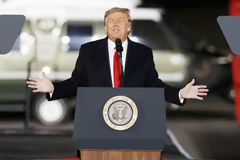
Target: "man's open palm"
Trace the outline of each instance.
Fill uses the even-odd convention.
[[[192,80],[192,81],[185,86],[182,90],[181,94],[181,98],[192,99],[203,100],[203,98],[199,96],[205,96],[208,94],[206,93],[210,90],[208,90],[206,85],[194,85],[195,81],[195,79]]]
[[[25,82],[27,83],[29,88],[31,88],[36,89],[32,91],[35,92],[41,92],[45,93],[49,92],[52,93],[54,89],[54,87],[50,79],[46,76],[44,72],[42,73],[43,79],[33,78],[30,77],[29,79],[30,81]]]

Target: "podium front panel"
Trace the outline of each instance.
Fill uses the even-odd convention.
[[[78,88],[74,124],[74,128],[73,137],[75,142],[78,149],[125,149],[148,150],[162,150],[166,142],[167,137],[166,128],[166,114],[165,105],[164,88]],[[116,130],[108,126],[104,119],[103,112],[104,107],[109,100],[115,96],[125,96],[129,98],[133,101],[137,108],[137,117],[135,123],[129,128],[125,130]]]

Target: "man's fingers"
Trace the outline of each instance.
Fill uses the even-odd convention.
[[[35,93],[40,91],[37,89],[32,91]]]
[[[195,86],[199,89],[202,88],[207,88],[207,86],[205,85],[199,85]]]
[[[198,96],[196,96],[196,99],[201,100],[203,100],[203,98]]]
[[[44,79],[47,78],[47,77],[45,73],[46,72],[42,72],[42,76]]]
[[[37,86],[35,85],[28,85],[29,88],[37,88]]]
[[[30,81],[25,82],[28,83],[26,84],[36,85],[36,82]]]
[[[204,96],[208,94],[206,93],[199,93],[196,95],[201,95]]]
[[[195,79],[192,79],[187,85],[187,86],[191,86],[195,83]]]
[[[36,82],[39,81],[37,80],[39,79],[30,77],[28,79]]]
[[[206,89],[200,89],[197,91],[202,92],[208,92],[210,90]]]

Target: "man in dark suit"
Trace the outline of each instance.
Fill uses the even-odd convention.
[[[81,46],[79,55],[77,59],[75,67],[70,78],[61,82],[51,82],[49,78],[48,78],[43,71],[43,79],[31,78],[26,82],[30,88],[34,88],[33,92],[42,92],[46,93],[46,97],[49,101],[63,98],[69,96],[76,95],[77,87],[119,87],[121,82],[122,83],[122,87],[164,87],[165,91],[165,101],[176,104],[181,106],[185,104],[185,99],[195,99],[202,100],[202,96],[207,95],[208,90],[205,85],[201,85],[193,86],[194,82],[194,79],[183,88],[178,88],[170,86],[158,79],[158,74],[155,68],[153,57],[152,49],[142,44],[131,41],[128,37],[129,33],[131,30],[131,20],[129,10],[125,8],[112,8],[105,13],[104,22],[105,20],[105,30],[107,34],[106,38],[84,44]],[[122,54],[122,61],[124,76],[122,82],[121,80],[121,66],[118,53],[116,52],[115,45],[116,38],[121,40],[123,49]]]
[[[142,44],[136,43],[132,41],[128,38],[129,33],[131,30],[131,20],[128,9],[122,8],[114,8],[107,11],[104,18],[107,37],[96,41],[87,43],[81,46],[79,55],[77,59],[75,67],[70,78],[61,82],[52,82],[43,72],[43,79],[31,78],[26,82],[30,88],[34,88],[33,92],[42,92],[46,93],[46,97],[49,101],[63,98],[69,96],[76,95],[77,87],[119,87],[122,82],[122,87],[164,87],[165,91],[165,100],[171,103],[177,104],[181,106],[185,104],[185,99],[195,99],[202,100],[203,98],[198,96],[207,95],[208,90],[206,86],[204,85],[193,86],[194,82],[194,79],[182,89],[170,86],[158,79],[158,74],[155,68],[153,57],[152,49]],[[122,54],[122,61],[124,76],[121,82],[121,76],[122,70],[118,52],[116,52],[115,43],[116,38],[121,40],[123,49]]]

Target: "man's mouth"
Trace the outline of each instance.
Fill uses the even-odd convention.
[[[117,33],[118,31],[119,33],[119,29],[113,29],[113,32]]]

